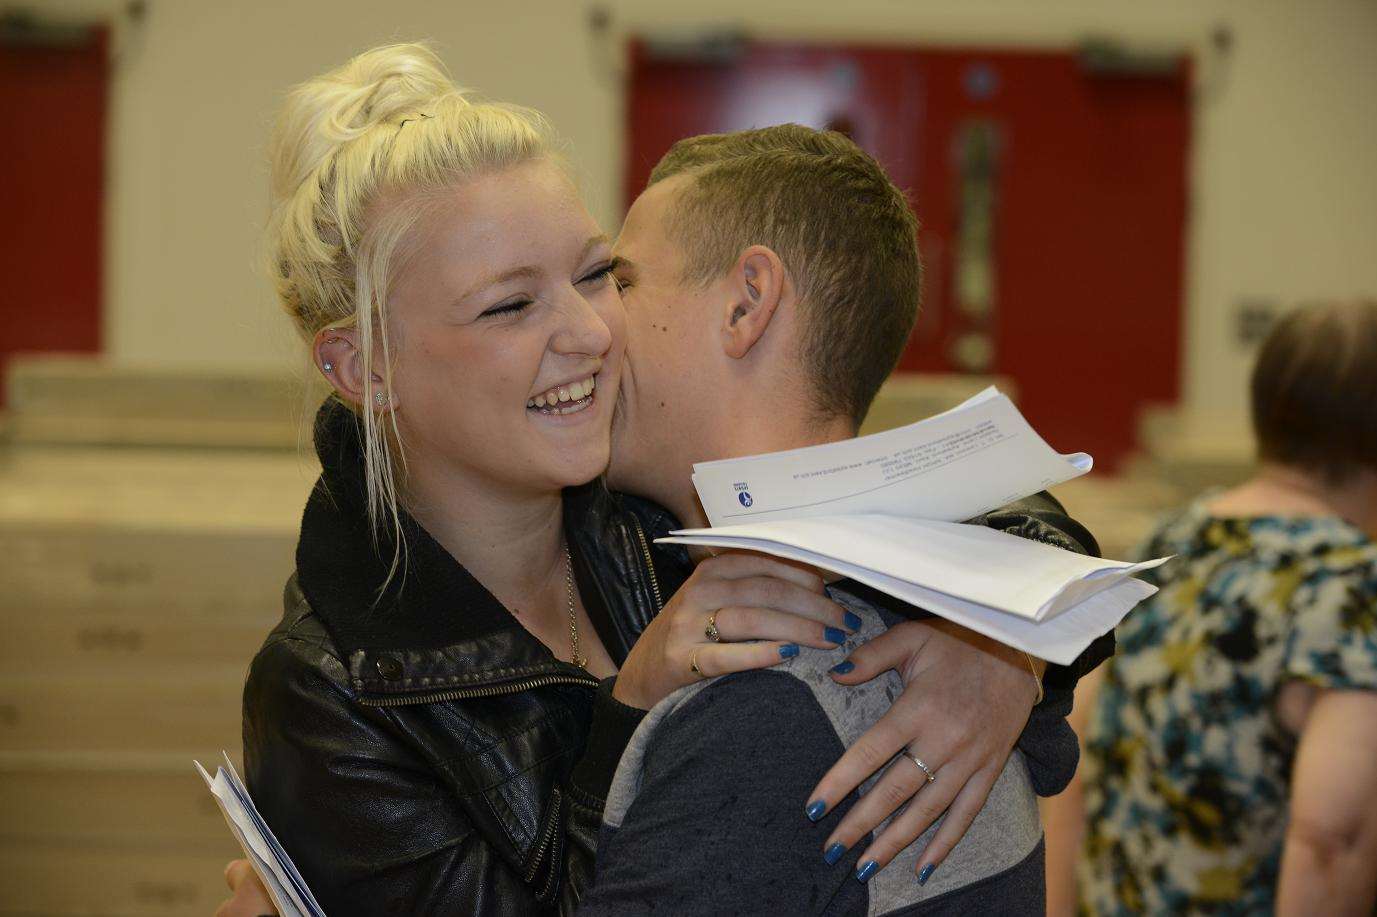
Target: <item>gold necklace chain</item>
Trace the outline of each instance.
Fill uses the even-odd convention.
[[[571,653],[571,662],[581,668],[586,668],[587,658],[580,655],[580,639],[578,630],[572,570],[572,562],[569,548],[566,541],[564,548],[566,588],[570,631]]]

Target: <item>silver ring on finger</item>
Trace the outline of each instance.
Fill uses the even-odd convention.
[[[935,776],[931,768],[916,755],[905,749],[899,753],[916,765],[924,774],[926,783],[930,784],[935,780]]]
[[[716,624],[716,618],[719,611],[713,611],[708,617],[704,632],[706,637],[710,640],[716,643],[723,642]]]

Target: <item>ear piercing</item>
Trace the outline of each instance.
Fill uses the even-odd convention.
[[[331,373],[334,368],[333,363],[327,361],[323,363],[322,368],[325,373]]]
[[[377,406],[382,407],[386,405],[388,397],[385,393],[379,391],[375,392],[374,399]]]

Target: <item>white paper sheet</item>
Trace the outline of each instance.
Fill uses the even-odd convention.
[[[954,522],[968,519],[1090,471],[1093,462],[1086,453],[1059,455],[1038,435],[1006,396],[992,386],[950,411],[901,428],[827,445],[694,465],[693,481],[713,527],[826,515],[876,513]]]
[[[1047,621],[1137,573],[1161,565],[1163,559],[1134,564],[1085,556],[982,526],[873,514],[859,514],[779,520],[709,529],[679,530],[668,540],[768,552],[769,546],[791,547],[853,568],[864,568],[887,577],[1033,621]]]
[[[230,829],[267,889],[281,917],[324,917],[324,913],[295,866],[259,813],[227,754],[223,753],[224,765],[217,768],[217,774],[213,779],[199,762],[193,762],[219,805]]]
[[[1070,665],[1095,639],[1115,628],[1136,604],[1156,592],[1156,587],[1125,574],[1113,585],[1098,592],[1052,618],[1040,622],[960,598],[875,571],[868,566],[848,563],[835,557],[784,544],[761,540],[738,539],[722,534],[731,529],[714,529],[710,535],[660,538],[656,541],[735,548],[745,548],[809,564],[860,582],[1010,646],[1055,664]]]

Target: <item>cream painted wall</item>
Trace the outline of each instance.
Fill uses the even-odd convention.
[[[298,351],[256,267],[256,241],[265,206],[262,147],[274,102],[282,89],[384,39],[435,38],[459,79],[492,95],[544,109],[570,138],[594,214],[613,227],[620,217],[621,98],[608,56],[589,39],[586,3],[558,0],[502,3],[336,0],[210,2],[206,0],[152,0],[144,23],[118,27],[111,124],[107,341],[115,359],[136,363],[197,363],[263,368],[296,365]],[[736,24],[761,37],[1064,48],[1090,32],[1139,46],[1188,48],[1196,54],[1200,80],[1194,153],[1184,389],[1188,426],[1204,437],[1235,438],[1243,428],[1244,382],[1251,355],[1232,337],[1236,306],[1251,297],[1288,304],[1316,297],[1377,293],[1377,125],[1372,98],[1377,82],[1377,3],[1372,0],[1042,0],[798,0],[743,3],[724,0],[607,0],[617,32],[683,30]],[[46,0],[38,9],[58,15],[115,14],[122,5],[96,0]],[[1232,28],[1235,47],[1225,60],[1209,49],[1209,32],[1216,23]]]

